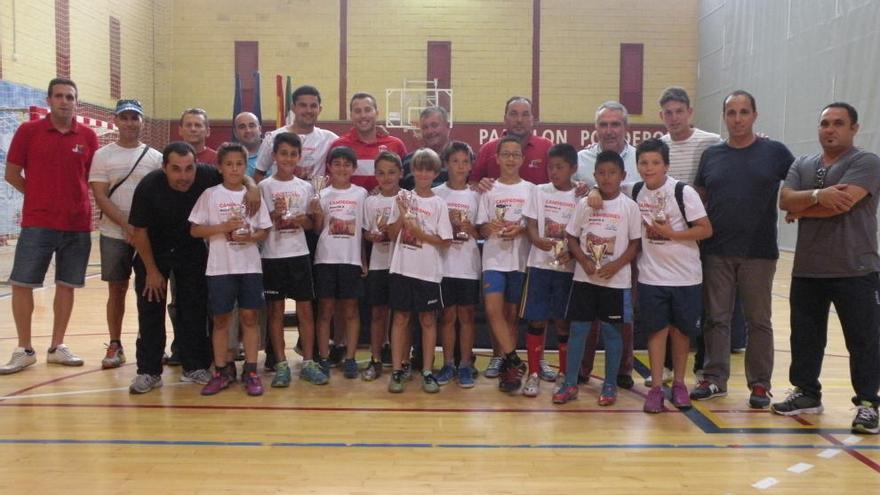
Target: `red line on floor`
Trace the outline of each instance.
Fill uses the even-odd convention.
[[[88,374],[104,371],[101,367],[96,369],[88,370],[56,378],[35,384],[15,391],[4,396],[7,397],[17,396],[31,390],[48,385],[74,378]],[[132,365],[135,363],[129,363],[121,366],[127,366]]]
[[[880,474],[880,465],[860,452],[845,447],[849,447],[830,434],[820,433],[819,436],[835,445],[843,447],[845,452],[851,456],[864,464],[879,474]]]

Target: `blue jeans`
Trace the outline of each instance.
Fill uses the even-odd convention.
[[[604,386],[616,386],[616,382],[623,348],[622,331],[622,323],[612,324],[601,320],[600,328],[604,337],[605,347],[605,369]],[[590,333],[592,322],[582,321],[572,321],[570,329],[567,363],[565,381],[564,386],[576,386],[581,362],[584,352],[586,340]]]

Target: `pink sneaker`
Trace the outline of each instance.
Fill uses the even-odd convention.
[[[201,391],[201,395],[207,396],[216,394],[222,390],[228,388],[230,381],[229,377],[224,373],[217,372],[215,371],[207,384],[206,384]]]
[[[660,386],[651,388],[646,399],[643,410],[647,413],[659,413],[663,412],[664,392]]]
[[[672,386],[672,395],[671,402],[676,408],[683,409],[688,409],[692,407],[692,405],[686,385],[682,382],[674,382]]]
[[[260,377],[255,373],[251,372],[246,376],[244,380],[244,384],[247,394],[251,396],[259,396],[263,394],[263,386]]]

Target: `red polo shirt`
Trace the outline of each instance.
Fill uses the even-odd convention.
[[[543,184],[549,182],[547,170],[548,152],[553,144],[550,140],[531,134],[524,148],[524,160],[519,172],[522,179],[537,184]],[[501,172],[495,158],[499,138],[485,143],[480,149],[470,176],[471,182],[476,182],[485,177],[498,178]]]
[[[352,148],[358,157],[357,167],[352,178],[352,183],[365,188],[369,193],[379,185],[375,177],[375,158],[383,151],[391,151],[399,155],[402,159],[407,153],[404,143],[396,137],[377,131],[377,141],[369,144],[361,140],[356,129],[352,129],[331,143],[330,150],[338,146],[346,146]]]
[[[213,149],[206,146],[199,152],[195,154],[195,162],[209,165],[219,167],[219,165],[217,162],[217,152]]]
[[[98,148],[97,135],[88,127],[74,121],[71,130],[62,134],[53,125],[48,116],[40,120],[23,123],[17,130],[12,140],[7,157],[7,162],[22,167],[25,172],[25,188],[21,227],[41,227],[64,231],[87,232],[91,230],[91,206],[88,183],[89,172],[93,155]]]

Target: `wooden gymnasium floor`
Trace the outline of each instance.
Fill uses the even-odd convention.
[[[67,493],[330,493],[334,494],[443,493],[702,493],[880,493],[880,437],[852,437],[848,428],[854,414],[850,401],[847,356],[837,321],[833,320],[823,374],[826,412],[820,416],[787,418],[747,409],[742,354],[734,355],[730,396],[698,404],[689,412],[670,411],[652,417],[641,412],[645,391],[640,378],[632,391],[622,391],[616,407],[597,407],[598,380],[581,389],[581,399],[562,407],[552,406],[547,383],[537,399],[500,394],[494,381],[478,379],[476,388],[465,391],[450,383],[438,395],[425,395],[414,381],[403,395],[386,393],[387,375],[373,383],[345,379],[334,371],[330,386],[318,387],[296,381],[290,389],[271,389],[261,398],[248,398],[238,386],[211,398],[200,397],[199,386],[178,383],[180,368],[166,368],[163,388],[143,396],[128,395],[127,388],[133,375],[136,331],[134,296],[130,293],[123,340],[131,361],[120,369],[102,371],[106,290],[92,266],[86,288],[79,291],[66,343],[87,360],[83,368],[48,367],[44,360],[50,334],[52,287],[37,291],[34,324],[39,363],[23,372],[0,380],[0,492]],[[774,319],[777,327],[775,380],[777,399],[784,397],[789,360],[787,288],[791,257],[783,254],[774,290]],[[1,287],[0,314],[0,359],[6,360],[16,344],[7,287]],[[288,329],[288,342],[295,340],[295,330]],[[484,354],[477,362],[482,369],[488,360]],[[638,353],[639,362],[647,363],[646,353]]]

